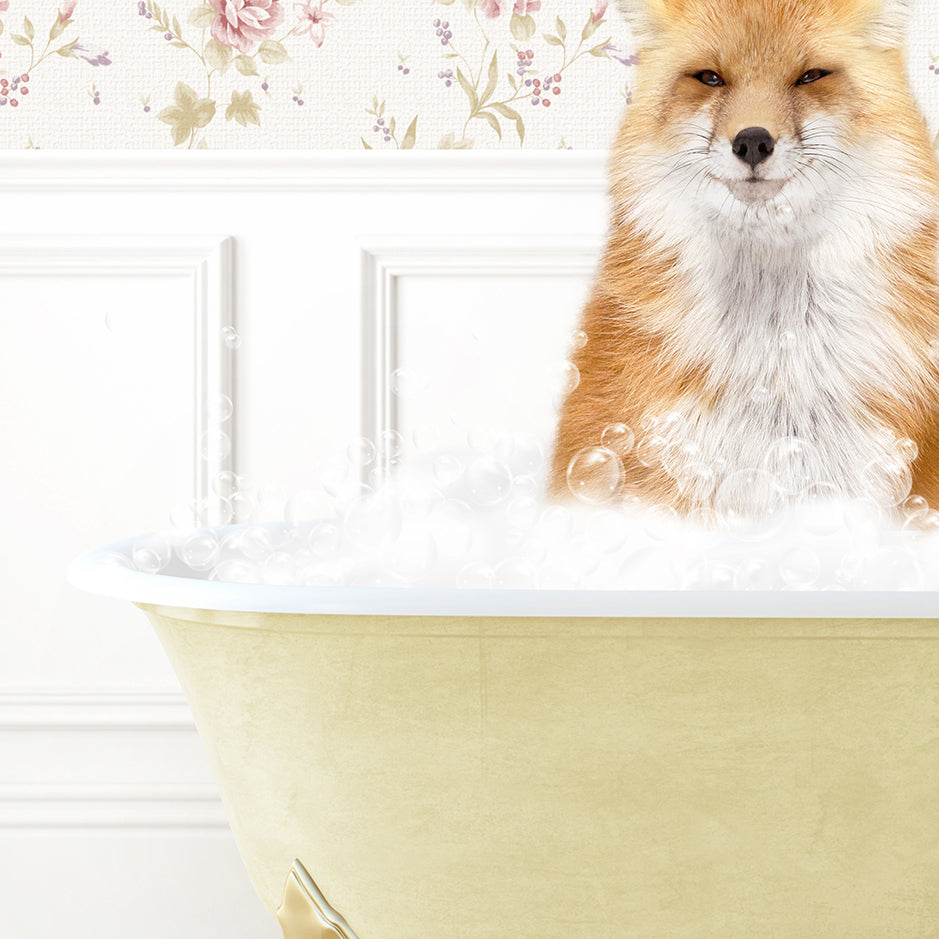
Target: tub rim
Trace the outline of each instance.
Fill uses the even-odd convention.
[[[565,589],[552,590],[313,587],[231,583],[136,571],[115,562],[115,554],[128,554],[137,537],[130,537],[93,548],[71,561],[66,577],[73,586],[94,594],[155,606],[251,613],[461,617],[670,618],[827,619],[939,619],[939,591],[780,591],[623,590],[581,591]],[[180,533],[161,533],[172,539]]]

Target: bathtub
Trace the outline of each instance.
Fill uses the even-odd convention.
[[[78,587],[136,603],[152,621],[186,693],[244,862],[262,900],[290,939],[639,939],[793,937],[936,937],[939,924],[939,594],[782,593],[670,593],[360,590],[233,585],[131,571],[111,560],[128,542],[93,550],[72,564],[70,579]]]

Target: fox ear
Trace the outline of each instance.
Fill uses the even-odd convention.
[[[660,31],[662,24],[662,0],[617,0],[617,5],[631,31],[636,42],[641,45],[646,43]]]
[[[875,0],[873,16],[870,27],[870,36],[876,44],[884,48],[899,48],[904,46],[911,16],[911,7],[910,0]]]

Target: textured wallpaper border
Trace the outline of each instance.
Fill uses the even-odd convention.
[[[0,151],[0,192],[15,192],[57,189],[110,190],[228,190],[249,188],[253,191],[293,191],[382,189],[461,192],[478,190],[497,191],[521,189],[528,192],[596,192],[606,190],[608,152],[603,150],[481,151],[398,151],[382,153],[359,151],[316,150],[300,151],[192,151],[50,150],[46,151]]]

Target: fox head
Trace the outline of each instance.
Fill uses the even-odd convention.
[[[833,224],[869,224],[876,215],[888,224],[900,225],[911,211],[921,211],[925,195],[935,187],[936,165],[924,124],[908,88],[902,50],[909,14],[907,0],[618,0],[639,44],[640,62],[634,98],[613,158],[614,199],[622,206],[631,205],[648,226],[650,214],[677,223],[668,230],[678,233],[680,217],[696,226],[710,218],[750,239],[781,230],[809,235]]]

